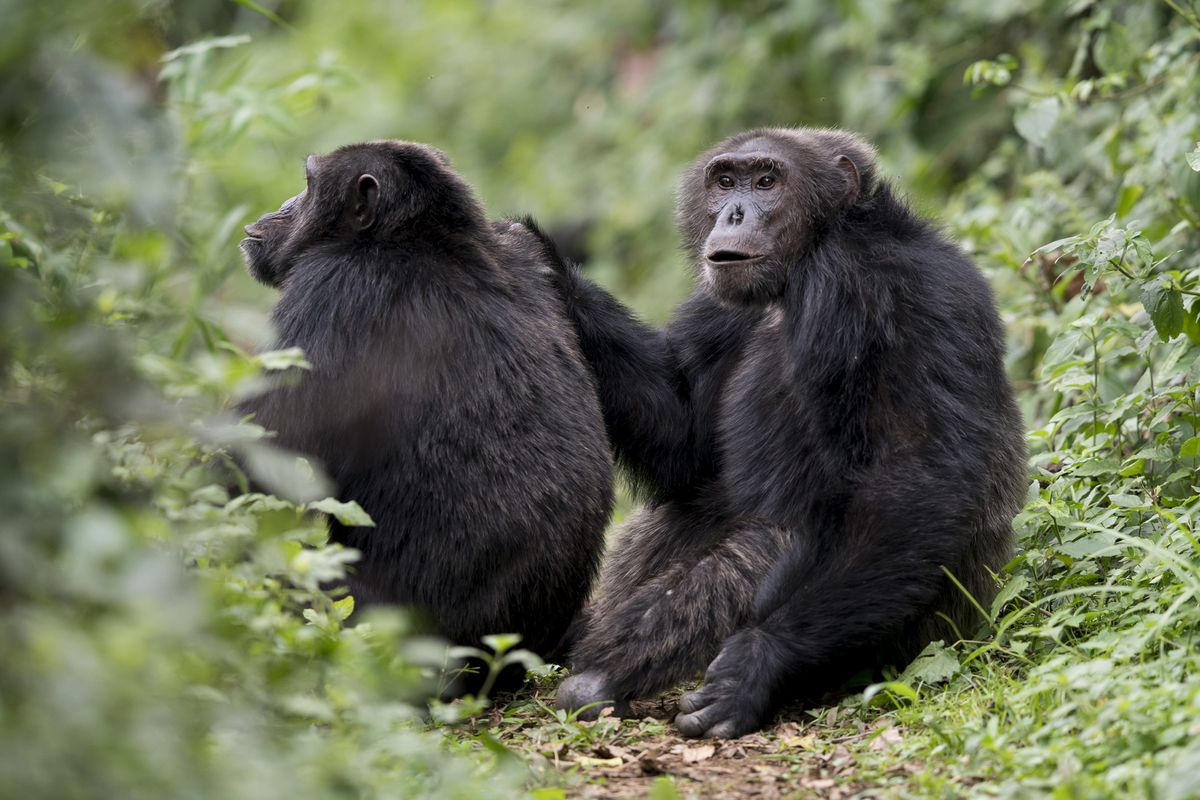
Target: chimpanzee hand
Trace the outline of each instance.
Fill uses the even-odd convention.
[[[704,687],[683,695],[679,702],[680,713],[674,722],[682,735],[695,738],[736,738],[758,729],[767,722],[772,712],[771,679],[764,672],[766,654],[761,642],[762,633],[758,631],[742,631],[727,639],[720,652],[707,669]]]
[[[553,240],[529,217],[520,220],[510,219],[501,220],[493,223],[493,229],[500,238],[522,250],[531,256],[539,272],[549,279],[557,288],[561,288],[573,267],[558,252]]]

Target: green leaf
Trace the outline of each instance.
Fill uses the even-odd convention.
[[[1028,106],[1017,112],[1014,118],[1014,125],[1017,131],[1026,141],[1038,146],[1044,146],[1061,113],[1061,105],[1058,97],[1046,97],[1035,101]]]
[[[1106,458],[1098,458],[1084,461],[1073,467],[1070,471],[1072,475],[1082,477],[1094,477],[1115,474],[1120,467],[1114,459]]]
[[[1152,444],[1140,448],[1135,452],[1134,457],[1155,461],[1163,461],[1172,459],[1175,455],[1174,451],[1166,445]]]
[[[1181,292],[1160,280],[1154,280],[1144,284],[1141,295],[1141,301],[1151,319],[1160,338],[1164,342],[1183,332],[1185,317]]]
[[[329,514],[337,519],[341,524],[354,527],[374,527],[375,523],[369,515],[355,502],[342,502],[330,497],[307,504],[308,509]]]
[[[1072,541],[1063,543],[1057,547],[1058,552],[1076,559],[1085,558],[1112,547],[1114,540],[1111,534],[1103,533],[1096,533],[1082,536]]]
[[[497,739],[489,732],[485,730],[478,734],[477,739],[487,751],[491,753],[499,759],[505,761],[520,762],[519,756]]]
[[[447,648],[447,655],[452,660],[463,660],[471,658],[475,658],[484,661],[489,661],[493,655],[479,648],[460,645]]]
[[[500,659],[496,669],[502,669],[512,665],[519,664],[523,666],[523,671],[527,673],[544,665],[541,657],[529,650],[525,649],[516,649],[508,652]]]
[[[344,621],[353,613],[355,605],[354,597],[349,595],[333,603],[336,618],[340,621]]]
[[[1076,351],[1084,340],[1084,331],[1074,328],[1070,328],[1059,333],[1047,349],[1043,357],[1043,370],[1047,370],[1064,363],[1073,358]]]
[[[1183,331],[1190,341],[1194,344],[1200,344],[1200,301],[1193,301],[1185,313]]]
[[[501,655],[516,646],[522,639],[521,635],[517,633],[506,633],[502,634],[485,635],[481,638],[482,642],[488,647],[492,649],[497,655]]]
[[[1114,23],[1101,33],[1093,52],[1097,66],[1106,74],[1116,74],[1128,72],[1132,69],[1138,56],[1138,51],[1130,41],[1127,29],[1124,25]]]
[[[272,10],[261,5],[253,0],[234,0],[232,1],[260,15],[285,29],[291,29],[291,25]]]
[[[1142,475],[1145,469],[1145,459],[1141,458],[1135,458],[1124,464],[1118,474],[1121,477],[1132,477]]]
[[[863,703],[868,703],[879,694],[884,693],[891,698],[895,705],[901,705],[900,700],[915,702],[921,697],[915,688],[899,680],[873,684],[867,687],[863,693]]]
[[[284,370],[294,368],[311,370],[311,363],[306,360],[302,349],[298,347],[260,353],[254,358],[263,369],[271,371]]]
[[[1029,579],[1024,575],[1015,575],[1002,587],[993,600],[991,607],[991,613],[993,617],[996,617],[1001,609],[1029,586]]]
[[[318,499],[334,489],[326,477],[317,473],[306,459],[264,443],[248,442],[241,447],[241,453],[247,471],[256,481],[276,495],[302,503]]]
[[[161,56],[160,61],[166,63],[185,57],[192,57],[205,55],[212,50],[233,48],[248,44],[252,41],[249,35],[232,35],[208,38],[170,51]]]
[[[669,776],[663,775],[656,778],[646,796],[647,800],[679,800],[680,797],[673,781]]]
[[[1200,437],[1191,437],[1181,445],[1179,453],[1181,457],[1195,457],[1200,454]]]
[[[1009,54],[1002,54],[994,60],[982,60],[972,63],[964,72],[964,84],[990,84],[998,86],[1005,86],[1011,82],[1013,72],[1018,66],[1017,60]]]
[[[1186,160],[1190,167],[1193,171],[1200,172],[1200,142],[1198,142],[1194,150],[1186,154]]]
[[[1117,205],[1115,213],[1119,217],[1125,217],[1131,210],[1144,193],[1145,187],[1140,184],[1134,184],[1123,187]]]
[[[1057,250],[1061,250],[1065,253],[1070,253],[1082,242],[1085,237],[1078,235],[1066,237],[1055,240],[1041,246],[1034,250],[1034,254],[1046,253],[1050,253]]]
[[[955,652],[947,649],[940,640],[930,643],[904,671],[899,677],[900,681],[910,684],[919,682],[929,684],[947,681],[962,669]]]

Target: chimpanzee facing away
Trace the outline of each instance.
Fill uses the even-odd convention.
[[[623,713],[629,700],[665,689],[708,666],[703,687],[682,697],[677,727],[688,736],[736,737],[765,724],[785,700],[815,700],[862,670],[906,663],[929,641],[972,635],[980,621],[955,579],[985,606],[995,592],[994,574],[1011,556],[1011,524],[1026,488],[1022,426],[1003,367],[1003,334],[989,287],[967,257],[877,180],[872,147],[849,133],[834,130],[760,129],[734,136],[700,157],[685,175],[679,196],[679,221],[686,247],[698,269],[698,286],[664,331],[651,330],[567,265],[559,264],[560,287],[597,381],[608,431],[621,462],[648,498],[648,507],[629,526],[602,573],[599,597],[573,654],[574,675],[558,688],[558,706],[573,709],[604,700]]]
[[[375,518],[376,528],[352,528],[331,521],[332,538],[363,552],[349,585],[358,603],[398,603],[423,608],[449,640],[472,645],[488,633],[519,632],[526,648],[551,656],[586,598],[599,563],[612,497],[612,464],[595,386],[551,282],[552,270],[533,224],[488,223],[478,201],[441,152],[408,142],[381,141],[354,145],[307,159],[307,189],[248,227],[242,245],[252,275],[282,292],[272,314],[280,347],[301,346],[313,368],[295,385],[279,385],[240,406],[288,448],[317,457],[338,487],[340,499],[356,501]]]

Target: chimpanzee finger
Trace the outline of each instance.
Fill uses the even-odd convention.
[[[719,706],[708,706],[692,713],[680,714],[675,718],[675,724],[681,735],[691,738],[699,738],[705,736],[709,729],[722,722]]]
[[[687,692],[681,696],[677,704],[680,711],[684,714],[694,713],[710,703],[711,700],[709,696],[712,692],[708,692],[709,686],[705,686],[693,691]]]

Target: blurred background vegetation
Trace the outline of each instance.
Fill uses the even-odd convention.
[[[445,149],[494,215],[533,212],[589,271],[649,319],[662,321],[690,286],[672,222],[674,184],[690,158],[720,137],[754,125],[834,125],[857,130],[878,144],[885,173],[962,240],[991,278],[1010,332],[1010,365],[1032,433],[1030,504],[1017,522],[1022,544],[984,638],[933,655],[854,709],[863,715],[893,714],[914,732],[904,747],[934,766],[899,792],[1194,797],[1200,765],[1200,555],[1196,471],[1200,448],[1200,76],[1200,8],[1194,0],[1125,3],[1107,0],[634,2],[368,2],[165,0],[0,0],[0,640],[0,797],[502,796],[524,792],[531,772],[491,737],[447,738],[413,720],[418,672],[437,655],[392,614],[346,630],[347,601],[320,591],[319,581],[338,577],[354,555],[330,546],[305,504],[328,494],[318,476],[292,476],[287,497],[232,496],[213,472],[233,450],[270,462],[256,431],[220,413],[261,371],[294,363],[295,353],[253,357],[273,295],[246,276],[236,245],[242,225],[300,189],[304,155],[375,137],[421,140]]]

